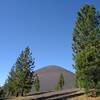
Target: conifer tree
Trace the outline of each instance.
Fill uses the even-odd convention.
[[[29,47],[28,47],[24,49],[21,53],[17,59],[16,63],[15,64],[12,68],[10,72],[7,80],[4,86],[5,89],[7,94],[10,95],[14,95],[18,96],[20,94],[22,96],[29,92],[31,89],[33,82],[34,77],[33,76],[34,63],[34,59],[32,59],[32,53],[30,51]]]
[[[32,53],[31,53],[29,48],[27,48],[29,47],[25,48],[24,52],[23,50],[22,52],[18,58],[16,62],[16,71],[15,69],[16,73],[16,79],[17,77],[16,81],[17,80],[16,84],[17,82],[18,90],[17,91],[18,93],[21,92],[22,97],[24,93],[25,94],[29,92],[31,88],[33,80],[33,75],[34,61],[32,58]]]
[[[38,75],[36,74],[35,78],[34,79],[33,87],[36,92],[39,92],[40,90],[40,83]]]
[[[56,85],[55,89],[58,90],[62,90],[64,85],[64,78],[63,74],[60,74],[58,82]]]
[[[73,57],[75,62],[74,66],[76,73],[76,82],[78,87],[83,88],[87,91],[87,90],[92,89],[94,89],[95,90],[97,85],[100,80],[100,16],[98,12],[97,12],[95,7],[92,5],[85,4],[85,6],[81,8],[77,14],[77,18],[73,35],[73,42],[72,46],[73,50]]]
[[[64,83],[64,77],[62,73],[59,78],[58,84],[59,84],[61,91],[63,89]]]

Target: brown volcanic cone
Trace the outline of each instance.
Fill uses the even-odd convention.
[[[47,91],[54,90],[55,87],[58,81],[59,77],[60,74],[63,73],[65,82],[64,89],[70,89],[75,88],[75,83],[74,85],[75,81],[74,83],[75,79],[75,77],[73,73],[69,71],[68,71],[65,69],[61,67],[54,65],[51,65],[44,67],[36,71],[37,75],[38,74],[40,82],[40,88],[41,86],[40,91]]]

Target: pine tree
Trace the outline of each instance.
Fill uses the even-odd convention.
[[[100,80],[100,63],[100,16],[98,12],[97,12],[95,7],[92,5],[85,4],[85,5],[82,9],[81,7],[77,15],[77,18],[73,35],[73,42],[72,46],[73,50],[73,57],[75,62],[74,67],[76,71],[76,82],[78,87],[83,88],[87,91],[94,88],[95,91],[97,85]]]
[[[40,83],[38,75],[36,74],[35,78],[34,79],[33,87],[36,92],[39,92],[40,90]]]
[[[62,73],[59,78],[58,84],[59,84],[61,91],[63,89],[64,83],[64,77]]]
[[[14,95],[18,96],[20,94],[22,96],[30,91],[32,86],[34,77],[33,76],[34,63],[34,59],[32,59],[32,52],[31,54],[30,50],[28,46],[26,49],[25,47],[25,50],[21,52],[21,53],[17,59],[16,63],[15,64],[12,68],[10,72],[7,80],[4,86],[5,89],[7,94],[10,95]]]
[[[24,52],[23,50],[22,52],[18,58],[16,62],[16,76],[17,80],[16,78],[17,82],[16,82],[18,87],[17,94],[18,96],[18,93],[22,92],[21,93],[22,97],[24,93],[25,94],[29,92],[31,88],[33,80],[33,75],[34,61],[32,58],[32,53],[31,53],[29,48],[27,48],[29,47],[25,48]]]
[[[55,88],[57,90],[62,90],[64,85],[64,78],[63,74],[60,74],[58,82]]]

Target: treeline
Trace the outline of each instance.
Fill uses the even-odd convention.
[[[73,57],[75,62],[74,67],[76,71],[76,86],[80,88],[84,88],[87,94],[92,88],[93,92],[92,96],[96,96],[97,92],[96,94],[98,87],[100,90],[100,14],[93,5],[85,4],[85,6],[81,8],[80,9],[77,14],[77,17],[73,34],[73,42],[72,46],[73,50]]]
[[[0,87],[0,98],[2,97],[17,96],[15,97],[19,96],[23,96],[31,92],[39,92],[40,90],[40,83],[39,78],[37,73],[35,73],[34,69],[35,65],[33,64],[35,64],[35,60],[36,59],[32,58],[32,52],[31,52],[29,47],[26,47],[21,53],[17,59],[15,64],[12,66],[11,71],[10,71],[7,79],[4,85],[5,86]],[[55,87],[54,86],[55,90],[62,90],[64,85],[64,77],[62,73],[59,77],[59,79]]]

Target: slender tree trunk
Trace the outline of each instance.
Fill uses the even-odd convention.
[[[92,96],[95,97],[97,96],[96,89],[95,87],[92,92]]]
[[[94,87],[92,92],[92,96],[95,97],[97,96],[96,89],[96,83],[94,83]]]
[[[24,90],[22,87],[21,96],[23,96]]]
[[[19,95],[18,91],[16,94],[16,97],[20,96]]]

